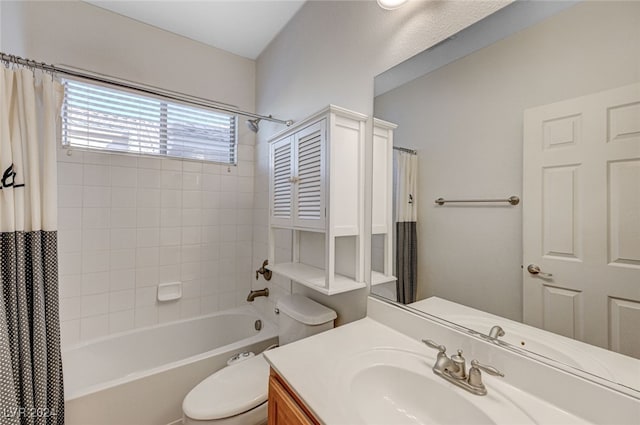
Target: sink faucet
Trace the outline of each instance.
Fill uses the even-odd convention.
[[[429,340],[422,339],[422,342],[434,349],[438,350],[436,361],[432,369],[435,374],[452,383],[476,395],[487,395],[487,387],[483,384],[481,370],[491,375],[503,377],[505,375],[492,366],[483,365],[476,360],[471,360],[471,367],[467,374],[466,367],[466,362],[462,350],[458,350],[456,355],[454,355],[449,358],[446,354],[446,347]]]
[[[489,333],[489,338],[494,339],[496,339],[505,335],[505,332],[500,326],[496,325],[492,327]]]

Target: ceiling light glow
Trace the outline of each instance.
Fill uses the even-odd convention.
[[[386,10],[393,10],[398,8],[405,4],[408,0],[377,0],[378,5],[382,8]]]

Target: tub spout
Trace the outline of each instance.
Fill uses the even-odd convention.
[[[269,295],[269,291],[268,287],[260,290],[251,290],[248,296],[247,297],[247,301],[249,302],[253,302],[256,297],[265,296],[263,297],[268,297]]]

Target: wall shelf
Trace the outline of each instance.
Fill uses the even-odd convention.
[[[277,274],[281,275],[298,283],[327,295],[333,295],[366,287],[366,282],[358,282],[353,279],[343,275],[337,274],[333,274],[333,280],[329,288],[325,288],[326,278],[326,274],[324,269],[319,268],[301,263],[279,263],[281,264],[268,265],[266,268]]]

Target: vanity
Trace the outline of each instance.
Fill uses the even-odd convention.
[[[573,424],[598,423],[636,424],[640,416],[640,399],[525,357],[407,310],[402,309],[374,296],[369,296],[367,317],[324,333],[269,351],[264,354],[271,366],[269,397],[269,424],[411,424],[418,423],[531,424]],[[487,395],[476,395],[434,374],[433,369],[438,352],[421,340],[428,339],[447,346],[449,356],[460,349],[469,364],[473,358],[502,372],[504,377],[494,376],[482,371],[482,380],[487,390]]]

